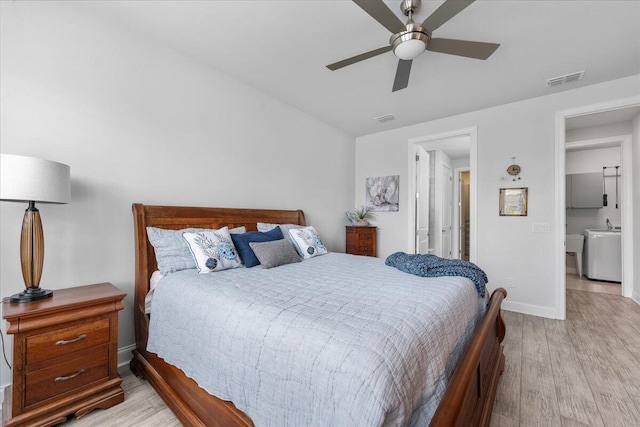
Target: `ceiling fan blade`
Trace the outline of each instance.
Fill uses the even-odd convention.
[[[427,46],[427,50],[442,53],[478,59],[486,60],[501,44],[449,39],[435,38],[430,40]]]
[[[391,50],[391,46],[387,46],[380,48],[364,53],[349,58],[326,66],[329,69],[333,71],[344,67],[364,60],[387,52]]]
[[[475,1],[476,0],[446,0],[443,4],[426,19],[421,25],[429,31],[433,32]]]
[[[394,81],[392,92],[404,89],[408,86],[409,77],[412,64],[412,60],[404,60],[400,59],[398,65],[396,75]]]
[[[405,24],[386,6],[382,0],[352,0],[354,2],[379,23],[389,30],[392,33],[400,32],[405,30]]]

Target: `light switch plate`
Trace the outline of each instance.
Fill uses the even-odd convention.
[[[532,233],[550,233],[550,227],[549,223],[532,223]]]

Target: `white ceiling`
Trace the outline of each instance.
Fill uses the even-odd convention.
[[[433,33],[435,37],[502,43],[497,51],[486,61],[428,52],[414,60],[408,89],[391,93],[397,60],[391,52],[336,71],[328,71],[326,65],[388,44],[389,32],[349,0],[265,1],[104,1],[96,0],[82,4],[106,19],[114,19],[147,37],[155,39],[337,127],[354,136],[358,136],[575,88],[640,73],[640,1],[587,0],[543,1],[477,1]],[[546,87],[546,79],[586,69],[585,80],[552,88]],[[440,5],[443,1],[425,1],[415,20],[420,22]],[[373,118],[391,113],[398,117],[393,121],[380,124]],[[400,17],[399,0],[385,1]]]

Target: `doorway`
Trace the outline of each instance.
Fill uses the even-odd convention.
[[[610,118],[627,115],[627,120],[631,120],[640,114],[640,97],[619,100],[562,111],[556,114],[556,169],[556,198],[557,202],[556,217],[557,228],[555,233],[556,263],[555,271],[556,281],[556,319],[566,319],[566,263],[565,259],[566,237],[566,183],[565,172],[567,133],[567,121],[573,119],[587,119],[592,126],[617,123],[621,120],[614,121]],[[630,137],[624,135],[620,138],[626,138],[626,142],[622,142],[621,166],[625,172],[621,178],[626,180],[623,185],[624,193],[621,198],[628,201],[621,207],[621,228],[628,230],[629,238],[623,239],[622,244],[622,293],[624,297],[631,297],[634,291],[634,252],[632,231],[634,226],[632,206],[633,200],[632,179],[634,167],[640,167],[640,165],[634,165],[631,153],[632,145],[636,145],[634,149],[640,149],[639,141],[631,141]],[[596,140],[603,138],[592,138]]]
[[[565,218],[567,241],[567,257],[565,281],[566,289],[622,295],[623,269],[622,240],[633,238],[628,230],[622,228],[623,206],[632,202],[624,198],[628,181],[627,171],[621,167],[623,154],[631,158],[631,135],[614,136],[584,140],[585,135],[590,136],[606,133],[608,127],[590,126],[592,119],[584,121],[584,117],[566,120],[565,166],[566,188]],[[614,131],[631,127],[631,123],[620,122]],[[584,122],[588,127],[581,127]]]
[[[458,191],[458,201],[457,208],[458,212],[457,216],[458,220],[459,237],[458,248],[459,259],[469,261],[470,257],[470,173],[468,169],[457,169]]]
[[[410,228],[410,245],[409,250],[413,253],[431,253],[446,258],[461,258],[463,251],[467,259],[475,262],[476,250],[475,244],[476,236],[475,222],[476,218],[476,193],[475,184],[477,155],[476,148],[476,127],[456,131],[410,139],[409,144],[409,178],[408,193],[416,196],[409,211],[409,223],[416,225]],[[459,173],[462,169],[468,173],[465,195],[469,195],[463,203],[468,213],[463,229],[464,235],[461,241],[460,197],[462,193],[459,188]],[[425,176],[425,169],[419,164],[420,153],[426,153],[429,160],[428,172],[429,176],[428,185],[422,180],[423,191],[419,191],[421,178]],[[420,227],[426,220],[422,214],[426,209],[429,213],[428,220],[428,244],[424,245],[424,227]]]

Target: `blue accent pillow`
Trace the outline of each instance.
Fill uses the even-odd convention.
[[[282,232],[279,227],[277,227],[267,232],[249,232],[241,234],[235,234],[231,235],[234,244],[245,266],[249,268],[261,264],[249,244],[251,242],[266,242],[284,239]]]

